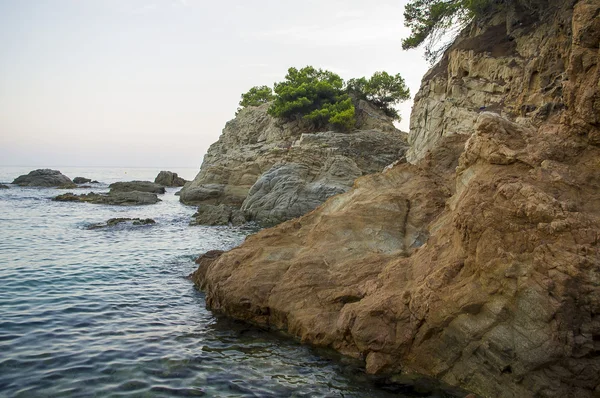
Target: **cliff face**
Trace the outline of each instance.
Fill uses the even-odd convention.
[[[210,147],[196,178],[181,191],[180,199],[183,203],[201,205],[223,205],[241,209],[247,218],[269,224],[273,224],[302,215],[318,206],[331,196],[347,191],[358,176],[381,171],[389,164],[403,157],[406,149],[406,135],[395,129],[391,119],[362,100],[358,106],[357,112],[360,129],[349,133],[323,132],[313,132],[301,121],[285,122],[267,115],[268,105],[243,109],[238,116],[227,124],[219,140]]]
[[[287,331],[308,343],[332,347],[345,354],[364,359],[369,373],[419,372],[490,397],[590,397],[600,394],[600,77],[599,72],[600,0],[549,1],[541,20],[532,18],[515,25],[515,16],[501,16],[469,32],[426,77],[413,113],[410,137],[413,164],[401,163],[381,173],[359,178],[349,192],[334,197],[309,214],[249,237],[244,244],[226,253],[203,259],[193,279],[206,293],[207,305],[213,310],[249,322]],[[519,52],[527,37],[539,46],[527,56]],[[501,20],[509,21],[509,36],[495,34]],[[447,95],[459,89],[456,107],[448,106]],[[483,105],[497,113],[478,109],[483,97],[491,100]],[[425,105],[435,104],[436,120]],[[485,47],[489,37],[494,39],[492,47]],[[511,75],[522,83],[508,82]],[[512,60],[505,53],[510,48]]]
[[[598,114],[594,110],[594,100],[588,97],[597,95],[598,85],[597,67],[595,63],[598,38],[598,16],[594,14],[595,3],[570,0],[560,2],[537,0],[542,18],[526,9],[511,10],[508,14],[499,15],[483,24],[473,26],[463,32],[436,66],[425,75],[411,115],[408,160],[414,162],[421,158],[445,136],[460,134],[470,135],[479,114],[486,111],[492,111],[520,124],[537,127],[552,115],[565,108],[575,117],[585,123],[598,123]],[[578,9],[574,18],[571,11],[576,3]]]

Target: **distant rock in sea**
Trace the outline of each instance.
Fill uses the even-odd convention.
[[[121,224],[127,223],[136,226],[152,225],[156,223],[156,221],[150,218],[143,219],[137,218],[111,218],[105,223],[93,224],[87,227],[87,229],[98,229],[112,227]]]
[[[128,182],[117,182],[109,185],[111,192],[130,192],[135,191],[142,192],[146,192],[158,194],[164,194],[166,191],[164,186],[148,181],[130,181]]]
[[[92,193],[77,195],[70,192],[57,196],[51,200],[57,201],[86,202],[96,204],[116,205],[123,206],[148,205],[160,202],[156,194],[148,192],[133,191],[125,192],[116,192],[112,191],[107,194]]]
[[[83,177],[75,177],[73,180],[74,183],[76,184],[80,184],[91,183],[92,181],[93,180]]]
[[[168,171],[160,171],[160,172],[155,179],[154,183],[167,187],[183,187],[188,181],[178,176],[179,174]]]
[[[20,186],[39,187],[59,187],[68,184],[73,184],[72,180],[57,170],[45,169],[38,169],[32,171],[26,175],[22,175],[16,178],[12,183]]]
[[[9,189],[9,186],[8,186],[4,184],[0,184],[0,189]]]

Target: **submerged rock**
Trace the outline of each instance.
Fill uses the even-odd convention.
[[[9,189],[9,186],[0,183],[0,189]]]
[[[78,195],[71,193],[65,193],[54,198],[51,200],[59,201],[86,202],[96,204],[117,205],[124,206],[147,205],[154,204],[160,202],[156,194],[147,192],[132,191],[128,192],[110,192],[107,194],[90,192],[92,193]]]
[[[168,171],[160,171],[156,178],[154,182],[163,186],[170,187],[183,187],[188,181],[178,176],[179,174]]]
[[[91,183],[92,181],[92,180],[87,178],[81,177],[75,177],[73,180],[74,183],[76,184],[80,184]]]
[[[145,219],[135,218],[111,218],[105,223],[97,224],[93,224],[87,227],[87,229],[98,229],[110,227],[125,223],[129,223],[132,225],[136,226],[151,225],[156,223],[156,221],[149,218]]]
[[[55,188],[59,189],[72,189],[79,188],[79,186],[77,184],[73,183],[66,183],[61,185]]]
[[[113,192],[130,192],[135,191],[142,192],[146,192],[158,194],[164,194],[166,191],[164,186],[148,181],[130,181],[126,182],[117,182],[109,185],[110,191]]]
[[[70,178],[64,175],[58,170],[44,169],[38,169],[33,171],[32,171],[26,175],[18,176],[13,182],[13,184],[21,186],[40,187],[58,187],[67,184],[73,184]]]
[[[193,216],[190,225],[208,225],[212,226],[219,225],[241,225],[247,222],[243,213],[238,209],[222,204],[217,206],[205,204],[198,207],[198,211]]]

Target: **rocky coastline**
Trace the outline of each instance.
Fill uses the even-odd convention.
[[[600,393],[600,158],[600,2],[596,0],[551,1],[541,15],[518,14],[512,9],[465,30],[436,66],[424,78],[412,112],[407,159],[382,172],[359,177],[349,191],[335,195],[307,214],[251,236],[240,246],[228,252],[210,252],[198,259],[199,267],[191,278],[206,294],[207,305],[212,311],[261,326],[284,331],[306,343],[333,348],[342,353],[365,361],[366,372],[376,374],[419,373],[488,397],[594,397]],[[223,184],[233,174],[209,152],[198,177],[182,191],[182,201],[230,205],[248,212],[250,191],[257,190],[277,161],[267,155],[237,163],[248,172],[235,174],[236,184]],[[273,131],[272,121],[264,119],[251,136]]]
[[[181,203],[199,206],[198,216],[192,220],[192,225],[255,221],[264,225],[274,225],[309,212],[332,196],[348,191],[357,177],[381,171],[389,164],[403,158],[407,148],[406,135],[394,127],[392,119],[365,101],[360,100],[357,107],[359,124],[356,130],[348,132],[316,131],[301,120],[285,121],[270,116],[267,112],[269,104],[242,109],[236,118],[228,122],[219,140],[211,146],[204,158],[199,174],[180,191]]]

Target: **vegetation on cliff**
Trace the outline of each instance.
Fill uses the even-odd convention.
[[[520,6],[529,10],[542,7],[542,3],[534,0],[412,0],[405,8],[404,14],[405,24],[411,31],[411,35],[402,41],[403,50],[412,49],[424,44],[425,48],[425,56],[430,62],[435,62],[446,47],[440,43],[449,31],[462,28],[474,20],[482,19],[510,6]],[[447,44],[451,43],[453,38]]]
[[[275,97],[273,94],[273,90],[269,87],[264,85],[262,86],[257,86],[253,87],[247,92],[241,95],[240,108],[238,108],[237,112],[246,107],[251,106],[259,106],[265,103],[267,103],[275,99]]]
[[[300,118],[309,121],[317,128],[329,126],[336,130],[350,130],[356,125],[354,100],[364,99],[383,111],[395,120],[400,120],[400,116],[393,106],[410,98],[410,94],[404,80],[399,74],[391,75],[386,72],[375,72],[373,76],[368,79],[364,77],[351,79],[347,83],[338,75],[329,71],[308,66],[300,69],[289,68],[285,80],[274,85],[274,92],[267,86],[255,86],[241,96],[240,107],[238,111],[249,106],[258,106],[264,103],[272,102],[268,112],[273,116],[289,120]]]

